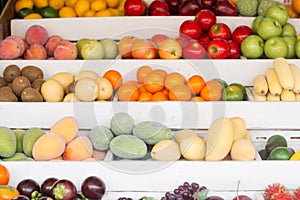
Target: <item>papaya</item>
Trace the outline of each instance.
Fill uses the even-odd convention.
[[[45,132],[39,128],[35,127],[27,130],[23,137],[23,143],[22,141],[23,150],[24,154],[29,157],[32,157],[32,151],[34,143],[43,135],[45,134]]]
[[[91,141],[94,150],[103,151],[105,151],[109,149],[109,145],[114,136],[110,129],[104,126],[97,126],[90,130],[87,136]]]
[[[187,129],[186,129],[179,131],[175,136],[175,141],[179,144],[186,138],[190,137],[194,137],[198,135],[197,134],[195,131]]]
[[[0,129],[0,157],[4,157],[7,158],[13,156],[16,152],[17,144],[16,137],[12,130],[11,129],[7,127],[1,126]]]
[[[254,160],[256,155],[256,151],[254,145],[248,140],[241,138],[243,139],[239,139],[233,142],[230,154],[232,159],[232,160],[245,161]]]
[[[133,135],[134,135],[140,138],[146,143],[150,145],[153,145],[162,140],[165,140],[172,139],[172,132],[169,128],[162,124],[157,122],[151,121],[144,121],[136,124],[133,129]]]
[[[122,112],[120,112],[116,114],[111,118],[110,124],[110,128],[114,135],[128,134],[132,134],[132,130],[134,126],[134,119],[128,113]]]
[[[114,155],[120,158],[127,159],[137,159],[142,158],[146,155],[147,151],[147,146],[144,141],[137,137],[138,136],[130,135],[119,135],[112,139],[112,141],[110,143],[110,149]]]

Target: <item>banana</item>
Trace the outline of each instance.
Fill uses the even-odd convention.
[[[266,101],[266,96],[264,95],[257,94],[254,90],[252,93],[255,101]]]
[[[264,75],[256,75],[258,76],[254,77],[253,83],[254,89],[255,92],[260,95],[266,95],[268,91],[268,85],[266,79]]]
[[[279,96],[274,96],[272,93],[268,92],[266,96],[266,100],[269,101],[280,101],[280,96],[278,95]]]
[[[277,75],[279,81],[282,87],[287,90],[292,90],[294,86],[294,78],[289,66],[289,65],[286,59],[282,57],[278,57],[273,60],[273,66]]]
[[[300,92],[300,70],[297,66],[293,64],[289,64],[290,69],[293,75],[294,81],[293,91],[297,94],[299,94]]]
[[[281,101],[296,101],[296,97],[294,92],[293,91],[284,89],[281,94],[280,97],[281,97]]]
[[[276,73],[274,69],[272,68],[270,68],[266,70],[265,75],[268,85],[269,91],[273,96],[279,96],[281,94],[282,90],[282,88],[279,81]]]

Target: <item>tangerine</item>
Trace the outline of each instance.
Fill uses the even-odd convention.
[[[152,70],[153,69],[149,66],[142,66],[137,70],[136,75],[137,81],[140,83],[144,83],[145,79],[147,76]]]
[[[137,101],[139,97],[139,94],[138,87],[133,84],[124,84],[119,87],[117,95],[119,100],[122,101]]]
[[[8,184],[10,179],[10,175],[8,170],[4,165],[0,164],[0,185],[6,185]]]
[[[103,77],[109,80],[112,85],[114,89],[115,90],[119,88],[121,86],[122,82],[122,76],[118,71],[114,70],[108,70],[108,71],[104,73]]]
[[[201,89],[205,86],[205,81],[202,76],[198,75],[194,75],[188,79],[187,83],[188,85],[191,89],[193,94],[196,95],[200,94]]]
[[[153,93],[161,91],[164,89],[164,77],[159,73],[154,71],[149,74],[148,75],[145,80],[145,87],[147,91]]]
[[[147,92],[140,92],[140,94],[138,100],[138,101],[145,102],[153,100],[152,99],[152,95],[153,97],[152,93],[145,91]]]
[[[292,7],[294,11],[298,14],[300,14],[300,1],[298,0],[292,0]]]
[[[200,96],[207,101],[219,101],[221,99],[222,93],[222,88],[221,84],[214,80],[209,80],[200,92]]]
[[[157,92],[152,95],[152,101],[165,101],[169,100],[169,98],[167,94],[166,94],[162,91],[158,92]]]

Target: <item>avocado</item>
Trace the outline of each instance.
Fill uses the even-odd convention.
[[[269,155],[271,151],[277,147],[287,147],[287,140],[281,135],[272,135],[267,141],[265,147],[266,152],[267,152]]]

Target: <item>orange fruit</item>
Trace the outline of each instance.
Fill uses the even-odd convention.
[[[140,85],[139,84],[138,89],[140,93],[143,92],[147,92],[146,87],[145,89],[145,85]]]
[[[170,88],[169,94],[169,98],[170,100],[185,101],[190,101],[192,97],[192,93],[190,89],[187,85],[177,85]]]
[[[8,170],[4,165],[0,164],[0,185],[6,185],[8,184],[10,179],[10,175]]]
[[[114,70],[108,70],[108,71],[104,73],[103,77],[109,80],[112,85],[114,89],[115,90],[119,88],[121,86],[122,82],[122,76],[118,71]]]
[[[153,71],[162,75],[164,79],[168,73],[164,70],[160,69],[157,69],[153,70]]]
[[[157,92],[152,95],[152,101],[165,101],[169,99],[168,95],[166,94],[162,91],[158,92]]]
[[[134,101],[138,100],[139,96],[139,94],[138,87],[136,85],[132,84],[124,84],[119,87],[117,95],[119,100],[122,101]]]
[[[206,83],[206,84],[200,92],[200,96],[207,101],[219,101],[221,99],[222,93],[222,86],[217,81],[211,80]]]
[[[153,93],[161,91],[164,89],[164,80],[163,76],[159,73],[153,71],[154,72],[149,73],[145,80],[145,87],[147,91]]]
[[[287,5],[284,7],[286,7],[290,17],[293,18],[297,18],[298,16],[298,15],[295,11],[291,5]]]
[[[59,17],[62,18],[67,18],[76,17],[76,14],[75,10],[71,7],[62,7],[59,11]]]
[[[203,87],[205,86],[205,82],[202,76],[198,75],[194,75],[188,79],[187,83],[190,88],[191,88],[192,92],[194,95],[198,95]]]
[[[165,85],[166,89],[169,89],[176,85],[181,85],[185,84],[185,77],[181,74],[177,72],[172,72],[174,73],[167,74],[165,78]]]
[[[205,101],[205,99],[199,96],[196,96],[192,97],[191,101],[195,102],[204,101]]]
[[[152,68],[149,66],[142,66],[137,70],[136,75],[137,81],[140,83],[144,83],[144,81],[147,76],[151,71],[152,73]]]
[[[298,14],[300,14],[300,1],[298,0],[292,0],[292,7],[294,11]]]
[[[163,92],[168,96],[169,92],[169,89],[168,91],[165,87],[162,91]]]
[[[139,101],[146,102],[147,101],[151,101],[152,99],[152,95],[153,97],[152,93],[145,91],[147,92],[140,92],[140,94],[138,100]]]

